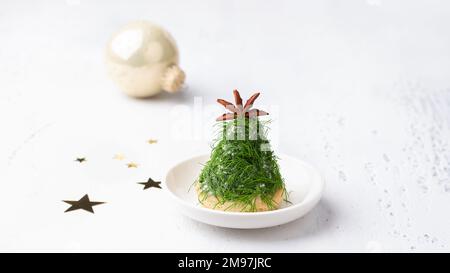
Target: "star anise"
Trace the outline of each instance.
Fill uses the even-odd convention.
[[[243,106],[241,97],[238,90],[234,90],[233,93],[235,101],[235,105],[227,101],[222,99],[218,99],[217,102],[224,106],[228,110],[232,113],[226,113],[218,117],[215,121],[221,121],[230,120],[234,119],[238,117],[255,117],[259,116],[268,115],[268,113],[264,111],[256,109],[251,109],[255,100],[257,99],[260,94],[259,92],[252,95],[246,102],[244,106]]]

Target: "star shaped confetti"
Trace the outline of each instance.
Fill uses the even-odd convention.
[[[128,168],[137,168],[138,166],[138,164],[134,162],[131,162],[126,164]]]
[[[144,190],[145,190],[149,188],[153,188],[152,187],[161,189],[161,185],[160,187],[161,182],[159,181],[155,181],[151,178],[149,178],[147,182],[138,182],[138,184],[144,185],[143,191]]]
[[[150,144],[155,144],[159,141],[156,139],[149,139],[147,142]]]
[[[115,154],[113,158],[113,159],[117,160],[121,160],[125,159],[125,156],[123,154],[119,153],[117,154]]]
[[[86,158],[84,157],[79,157],[74,160],[77,161],[80,163],[82,163],[86,161]]]
[[[71,205],[65,212],[67,212],[75,210],[82,209],[89,212],[94,213],[93,206],[94,206],[106,203],[105,202],[101,202],[91,201],[90,200],[87,194],[77,201],[63,200],[63,202],[64,202]]]

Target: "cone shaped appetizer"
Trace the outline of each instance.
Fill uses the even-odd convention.
[[[238,91],[234,89],[235,104],[221,99],[216,100],[229,111],[217,118],[220,128],[220,133],[213,146],[210,158],[203,168],[196,183],[196,188],[200,203],[205,207],[218,210],[229,211],[250,212],[265,211],[278,209],[286,195],[285,186],[278,167],[277,158],[271,149],[267,138],[268,122],[258,118],[269,114],[264,111],[252,108],[253,104],[261,93],[256,93],[250,97],[244,105]]]

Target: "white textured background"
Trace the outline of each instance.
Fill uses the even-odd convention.
[[[450,251],[450,3],[446,1],[396,1],[376,0],[332,1],[115,1],[60,0],[56,1],[1,1],[0,6],[0,251],[75,251],[80,250],[139,251]],[[143,191],[134,183],[152,177],[161,181],[170,165],[191,155],[209,151],[209,138],[187,135],[180,138],[173,134],[171,108],[180,104],[192,107],[195,97],[201,97],[204,103],[212,103],[217,97],[230,98],[232,88],[239,88],[246,97],[254,90],[262,90],[259,104],[276,105],[280,110],[276,120],[278,149],[316,165],[326,179],[327,187],[322,202],[304,218],[283,226],[253,231],[230,230],[200,224],[178,214],[167,201],[164,190]],[[163,95],[151,100],[134,100],[123,95],[106,76],[103,64],[103,50],[110,35],[123,24],[136,19],[147,19],[165,26],[178,41],[182,65],[188,76],[186,91],[178,96]],[[95,208],[95,215],[80,211],[63,214],[67,206],[61,199],[78,199],[86,193],[94,200],[109,202]],[[140,164],[139,169],[127,169],[124,162],[111,160],[112,156],[120,152]],[[204,116],[197,125],[208,131],[212,123],[210,117]],[[78,156],[87,156],[88,162],[81,164],[72,161]],[[158,144],[148,145],[147,138],[158,138]]]

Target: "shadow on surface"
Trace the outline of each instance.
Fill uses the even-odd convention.
[[[232,229],[212,226],[198,222],[198,227],[202,232],[209,233],[210,236],[214,236],[219,232],[221,237],[225,236],[229,240],[251,241],[250,242],[262,241],[266,242],[271,241],[281,241],[303,237],[313,236],[317,235],[325,230],[329,229],[334,221],[335,212],[332,210],[332,206],[324,199],[322,199],[313,210],[303,217],[289,223],[282,225],[268,228],[256,229]]]
[[[181,90],[175,93],[171,93],[163,91],[154,96],[147,98],[137,99],[149,103],[156,102],[154,103],[168,102],[180,104],[188,104],[193,103],[194,99],[194,97],[202,97],[205,95],[198,90],[202,90],[201,89],[191,86],[184,86]]]

